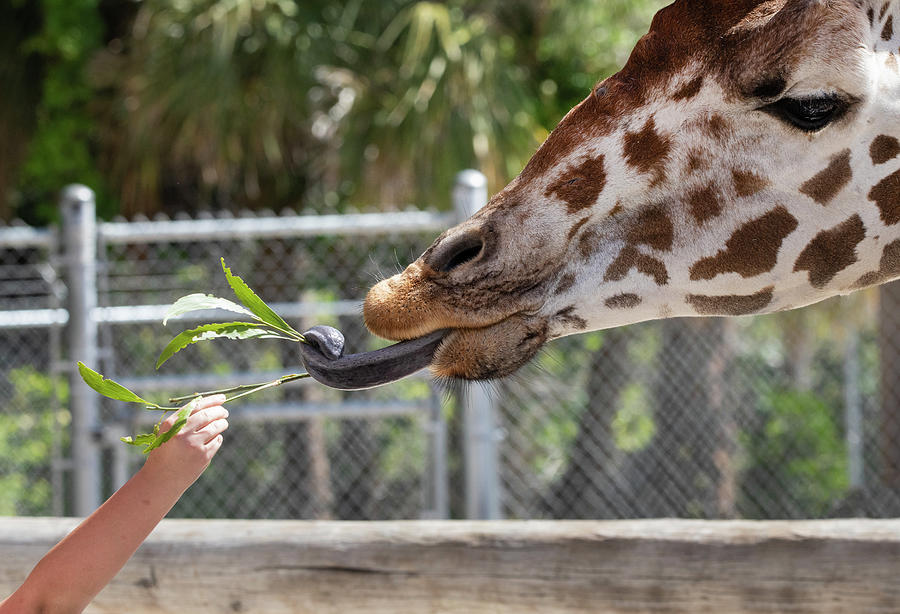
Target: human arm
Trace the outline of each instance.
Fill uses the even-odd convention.
[[[179,433],[151,453],[142,468],[101,506],[47,553],[37,564],[21,587],[0,605],[0,614],[65,613],[81,612],[115,575],[190,485],[200,476],[222,444],[222,433],[227,427],[227,411],[221,405],[225,396],[218,395],[201,400]],[[174,421],[174,414],[161,424],[162,432],[169,429]]]

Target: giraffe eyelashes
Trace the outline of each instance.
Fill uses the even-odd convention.
[[[826,96],[806,98],[783,98],[760,108],[759,110],[769,114],[784,122],[805,132],[815,132],[824,128],[831,123],[841,118],[851,106],[849,102],[840,96],[832,94]]]

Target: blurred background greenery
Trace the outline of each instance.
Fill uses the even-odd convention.
[[[487,174],[493,193],[514,176],[561,117],[599,81],[619,68],[664,0],[294,1],[286,0],[5,0],[0,6],[0,140],[0,222],[20,218],[35,226],[57,221],[56,192],[66,183],[81,182],[95,188],[102,217],[293,208],[304,212],[388,211],[407,207],[448,208],[451,183],[458,170],[474,166]],[[576,336],[554,343],[517,377],[498,385],[503,433],[504,513],[511,517],[816,517],[832,515],[897,515],[900,511],[900,379],[900,287],[888,286],[808,309],[752,319],[671,321]],[[276,440],[257,425],[232,429],[233,445],[176,512],[182,515],[228,515],[258,517],[415,517],[417,504],[409,452],[422,446],[405,418],[371,427],[326,423],[296,426]],[[66,390],[29,365],[36,345],[24,336],[4,338],[6,348],[26,348],[3,368],[0,387],[9,400],[0,416],[0,513],[49,514],[51,437],[68,418],[64,411]],[[297,300],[297,287],[353,299],[369,284],[364,267],[378,249],[394,252],[378,257],[389,267],[415,257],[431,238],[421,237],[421,245],[317,242],[316,248],[267,242],[239,270],[257,275],[252,285],[270,299]],[[205,287],[204,262],[215,262],[225,247],[215,244],[209,254],[170,249],[176,256],[123,259],[120,279],[180,276],[187,291]],[[284,488],[318,451],[338,466],[338,451],[354,450],[354,468],[334,472],[348,478],[334,487]],[[118,356],[149,368],[155,332],[117,336]],[[461,516],[460,417],[450,411],[452,515]],[[239,476],[233,509],[215,498],[216,471]],[[370,486],[370,466],[384,467],[383,493]],[[284,358],[266,354],[249,360],[258,369]],[[177,294],[140,298],[145,303],[172,301]],[[319,509],[301,498],[322,490]],[[371,503],[380,496],[391,505],[387,512]],[[340,270],[353,271],[341,284],[333,279]],[[200,352],[213,372],[224,367]],[[267,282],[261,261],[274,267]]]
[[[208,209],[308,209],[332,212],[348,208],[383,209],[415,204],[447,208],[452,177],[460,168],[476,167],[488,174],[494,191],[513,178],[559,119],[601,79],[619,68],[654,12],[665,3],[659,0],[452,0],[448,2],[333,0],[8,0],[0,5],[0,75],[6,91],[0,99],[0,137],[5,145],[0,165],[0,219],[21,218],[34,225],[53,221],[58,187],[76,181],[95,188],[104,217]]]

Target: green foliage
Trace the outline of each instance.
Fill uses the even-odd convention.
[[[200,293],[195,293],[180,298],[168,309],[163,321],[164,327],[169,319],[192,312],[201,310],[222,309],[235,312],[243,315],[254,316],[251,312],[229,300],[213,296]]]
[[[249,287],[240,277],[234,276],[222,258],[221,263],[227,282],[247,309],[230,301],[210,295],[192,294],[178,299],[167,311],[164,320],[194,311],[220,308],[248,315],[255,319],[257,323],[241,322],[214,323],[201,326],[181,333],[171,340],[161,353],[156,364],[157,369],[175,354],[189,345],[209,339],[225,338],[238,340],[258,338],[274,338],[297,342],[305,342],[303,336],[291,327],[260,298]],[[115,400],[144,405],[146,409],[169,411],[178,410],[172,427],[164,433],[159,433],[162,417],[151,432],[122,438],[123,443],[144,447],[144,454],[148,453],[177,434],[184,424],[198,397],[214,394],[237,393],[225,401],[231,401],[296,380],[306,378],[308,374],[290,374],[269,382],[259,384],[241,385],[222,390],[210,391],[170,399],[171,403],[190,401],[184,408],[163,406],[147,400],[113,380],[105,378],[82,363],[78,362],[79,373],[84,381],[99,394]]]
[[[763,422],[758,433],[754,437],[746,433],[741,437],[750,471],[766,470],[766,480],[776,484],[782,495],[795,509],[802,510],[802,516],[816,517],[827,513],[830,507],[846,493],[848,486],[846,450],[843,439],[835,424],[830,407],[813,393],[794,390],[776,390],[762,399],[760,405]],[[753,501],[747,500],[742,505],[746,514],[752,517],[760,516]]]
[[[94,390],[100,394],[109,398],[116,400],[133,403],[143,404],[149,409],[165,410],[166,409],[176,409],[162,406],[155,403],[144,399],[132,391],[112,380],[104,377],[100,374],[86,366],[85,364],[79,361],[77,364],[82,379]]]
[[[221,258],[221,264],[228,283],[238,298],[252,313],[257,320],[301,342],[303,336],[289,325],[246,285],[243,279],[232,274],[230,269],[225,264],[224,258]]]
[[[235,322],[207,324],[181,333],[171,340],[161,353],[156,364],[157,369],[175,354],[189,345],[209,339],[224,338],[237,340],[257,338],[271,338],[304,342],[303,335],[296,331],[265,303],[239,276],[234,276],[222,257],[221,263],[227,282],[246,309],[230,301],[210,295],[193,294],[180,298],[168,309],[164,320],[164,324],[171,318],[194,311],[220,308],[248,315],[255,319],[258,323]]]
[[[144,447],[143,453],[147,454],[167,441],[177,434],[183,427],[200,399],[194,399],[176,412],[172,427],[160,434],[160,424],[155,426],[152,434],[145,434],[139,435],[135,438],[127,437],[122,438],[123,443]]]
[[[616,445],[621,450],[625,452],[634,452],[644,449],[652,440],[656,432],[656,426],[652,411],[652,404],[647,389],[644,385],[635,382],[626,387],[622,393],[621,406],[611,424]]]
[[[14,393],[0,413],[0,515],[49,515],[53,514],[50,474],[54,439],[60,450],[65,450],[68,445],[68,425],[70,418],[69,412],[60,408],[65,406],[68,395],[67,387],[63,381],[53,379],[29,366],[9,371],[7,377]],[[59,397],[54,396],[54,385]]]
[[[22,201],[20,208],[34,223],[56,219],[56,195],[62,186],[74,182],[85,183],[97,191],[101,213],[110,213],[105,185],[96,154],[96,125],[90,107],[97,94],[86,77],[87,66],[93,54],[101,47],[103,26],[97,0],[42,0],[43,27],[39,34],[26,43],[21,52],[24,57],[35,53],[42,58],[44,66],[42,99],[35,112],[37,119],[35,132],[31,139],[19,182]]]
[[[191,208],[198,202],[279,208],[306,196],[321,201],[322,208],[338,209],[348,200],[447,203],[450,184],[457,170],[475,165],[487,173],[496,187],[513,177],[564,112],[587,94],[592,84],[617,68],[661,1],[597,2],[548,0],[505,2],[387,0],[381,3],[312,1],[300,4],[283,0],[199,0],[193,3],[149,0],[140,4],[131,30],[104,49],[103,44],[104,24],[96,0],[43,0],[44,28],[23,53],[39,53],[47,67],[37,129],[19,189],[26,203],[40,202],[45,217],[51,213],[53,195],[62,184],[78,180],[99,190],[101,206],[112,202],[105,187],[104,177],[128,214],[162,209],[164,192]]]
[[[145,448],[143,449],[145,455],[175,435],[183,426],[194,404],[193,402],[180,409],[173,407],[166,407],[144,399],[132,391],[112,380],[105,377],[78,361],[79,372],[82,378],[93,390],[106,397],[116,400],[144,405],[146,409],[167,411],[172,410],[178,410],[176,421],[172,428],[161,434],[160,425],[164,417],[155,425],[152,433],[139,434],[133,437],[129,436],[120,438],[124,443]]]
[[[157,360],[156,367],[160,367],[175,354],[189,345],[202,341],[220,338],[239,340],[260,338],[293,340],[285,336],[275,333],[269,327],[262,327],[257,324],[242,322],[230,322],[228,323],[217,323],[202,325],[196,328],[185,331],[174,337],[163,350]]]

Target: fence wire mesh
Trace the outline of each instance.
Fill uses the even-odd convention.
[[[406,405],[414,402],[426,409],[434,396],[426,379],[417,377],[382,390],[341,393],[307,382],[261,394],[232,406],[228,443],[202,478],[178,504],[173,514],[193,517],[384,519],[418,518],[428,514],[425,478],[429,416],[422,411],[407,412]],[[267,302],[320,305],[343,301],[357,303],[374,280],[397,269],[398,263],[417,256],[432,238],[432,234],[282,238],[277,240],[245,239],[228,232],[228,219],[218,221],[222,228],[222,240],[116,243],[105,246],[100,287],[102,306],[170,304],[180,297],[200,290],[224,297],[232,296],[219,264],[220,258]],[[195,345],[174,356],[159,373],[232,375],[231,382],[251,383],[302,370],[296,345],[278,342],[242,343],[225,341]],[[174,334],[190,326],[173,320],[169,325],[119,323],[102,326],[101,333],[108,351],[103,364],[107,372],[130,382],[136,377],[152,379],[157,354]],[[287,318],[290,324],[301,331],[316,323],[336,326],[345,334],[349,351],[371,350],[373,342],[361,324],[359,305],[353,305],[345,316],[325,313],[305,319]],[[337,417],[300,413],[305,405],[327,405],[339,411],[348,402],[357,403],[360,411]],[[137,430],[132,409],[109,405],[104,410],[104,421],[122,422],[123,416]],[[186,390],[154,390],[163,398]],[[268,419],[262,414],[275,408],[280,417]],[[371,411],[384,415],[366,416]]]
[[[900,290],[889,285],[801,310],[754,318],[667,320],[556,340],[518,374],[487,387],[496,407],[502,512],[508,518],[800,518],[900,516]],[[434,514],[435,467],[445,467],[449,483],[449,511],[454,518],[465,515],[463,419],[453,390],[438,390],[423,376],[369,392],[342,393],[309,383],[274,391],[235,407],[225,446],[204,476],[177,505],[172,515],[194,517],[381,519],[417,518]],[[229,296],[218,262],[220,257],[269,303],[314,305],[307,317],[291,319],[293,327],[332,323],[343,331],[353,352],[377,346],[354,309],[333,309],[360,300],[371,283],[402,268],[426,248],[436,232],[261,238],[235,236],[229,219],[221,219],[221,237],[208,241],[181,240],[101,241],[99,291],[100,307],[163,305],[194,291]],[[40,515],[71,511],[67,486],[66,384],[58,372],[62,354],[59,325],[0,326],[0,514]],[[186,391],[165,376],[197,375],[217,383],[296,371],[300,362],[291,344],[218,342],[196,345],[173,358],[157,377],[154,366],[159,349],[187,323],[119,321],[101,325],[101,371],[157,398]],[[58,309],[64,296],[53,248],[42,245],[0,249],[0,304],[8,321],[15,312]],[[103,403],[101,421],[127,433],[147,425],[141,412],[118,404]],[[141,455],[115,442],[105,450],[105,495],[116,486],[115,460],[125,455],[130,472],[142,461]],[[434,435],[446,423],[449,446],[436,448]]]
[[[68,445],[65,381],[57,373],[57,359],[61,350],[61,330],[59,326],[0,327],[0,515],[48,515],[61,513],[64,487],[59,470]],[[46,241],[37,236],[18,245],[0,245],[0,310],[5,312],[38,310],[47,311],[58,309],[64,292],[54,257],[54,238],[48,236]]]

